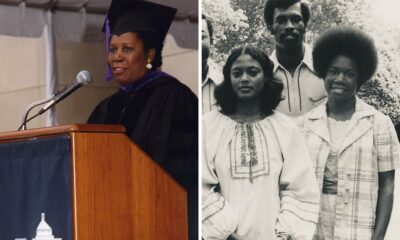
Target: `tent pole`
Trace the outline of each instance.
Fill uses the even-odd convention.
[[[55,40],[52,21],[52,12],[50,9],[46,11],[46,23],[44,32],[45,36],[46,54],[46,98],[51,97],[56,91],[57,85],[56,68],[55,45]],[[47,117],[46,126],[52,126],[57,125],[56,117],[55,108],[53,108],[48,111]]]

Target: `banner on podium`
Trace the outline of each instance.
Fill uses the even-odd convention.
[[[43,239],[50,240],[72,240],[72,231],[73,227],[72,214],[72,199],[71,186],[72,182],[71,175],[71,138],[67,135],[53,137],[37,138],[26,141],[19,141],[0,144],[0,238],[10,240],[39,240]]]

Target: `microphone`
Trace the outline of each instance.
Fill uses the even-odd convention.
[[[90,83],[92,79],[91,78],[91,74],[90,72],[86,70],[81,70],[76,77],[75,81],[73,82],[63,90],[57,93],[51,97],[46,99],[40,100],[31,104],[27,109],[23,117],[22,125],[18,128],[18,132],[20,130],[26,130],[26,125],[29,121],[42,114],[50,108],[52,107],[60,101],[67,97],[79,88]],[[30,112],[33,108],[43,104],[44,104],[47,103],[40,111],[33,116],[29,118],[28,117],[28,116]]]
[[[42,108],[40,109],[39,114],[39,115],[43,113],[52,107],[59,102],[67,97],[75,91],[81,87],[88,84],[92,81],[90,72],[86,70],[82,70],[77,74],[76,79],[72,83],[59,93],[56,94],[51,101]]]

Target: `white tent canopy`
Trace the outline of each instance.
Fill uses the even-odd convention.
[[[0,0],[0,21],[8,24],[0,24],[0,34],[5,35],[25,37],[38,37],[42,35],[43,29],[47,22],[52,20],[53,29],[56,37],[67,41],[102,42],[105,36],[100,32],[104,22],[105,15],[112,0],[28,0],[24,1],[18,0]],[[152,0],[156,2],[177,8],[178,12],[172,25],[170,31],[179,47],[197,49],[197,28],[192,26],[197,24],[198,14],[198,5],[197,1],[176,0]],[[48,12],[52,13],[52,18],[47,17]]]

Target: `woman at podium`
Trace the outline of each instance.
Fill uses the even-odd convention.
[[[111,4],[105,23],[104,29],[106,33],[108,50],[108,76],[120,84],[120,89],[115,93],[99,103],[88,119],[88,123],[109,124],[122,124],[126,129],[126,133],[130,138],[134,142],[154,160],[159,164],[178,182],[187,190],[191,239],[197,239],[197,202],[198,190],[197,186],[198,158],[198,100],[189,88],[167,73],[161,71],[163,43],[177,9],[145,1],[118,1],[114,0]]]

